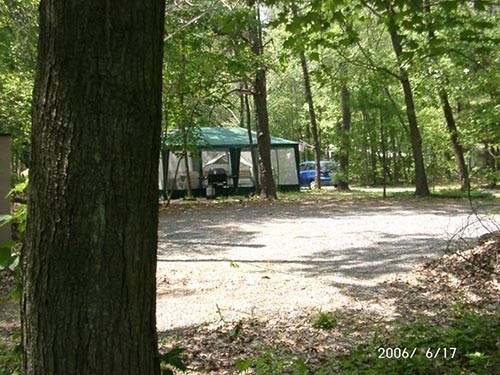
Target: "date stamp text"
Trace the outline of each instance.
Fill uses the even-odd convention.
[[[380,359],[410,359],[416,356],[425,356],[428,360],[439,359],[455,359],[457,352],[457,347],[439,347],[433,348],[429,347],[425,348],[418,348],[396,347],[379,347],[377,350],[377,357]]]

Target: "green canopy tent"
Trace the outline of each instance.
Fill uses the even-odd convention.
[[[203,127],[198,130],[194,137],[195,149],[188,158],[188,166],[192,192],[196,196],[206,196],[207,177],[211,169],[224,169],[227,174],[227,194],[250,194],[255,192],[255,178],[256,172],[253,167],[248,133],[247,129],[236,127]],[[169,134],[161,152],[159,168],[159,181],[160,197],[164,199],[169,191],[173,197],[180,197],[187,194],[187,169],[181,152],[175,151],[180,149],[181,138],[178,132]],[[271,161],[276,184],[279,190],[299,190],[298,167],[299,159],[298,142],[276,137],[271,137]],[[252,132],[252,142],[257,150],[257,140],[255,132]]]

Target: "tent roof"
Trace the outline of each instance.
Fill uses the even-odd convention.
[[[200,128],[201,140],[213,147],[248,147],[249,145],[248,133],[247,129],[236,127],[204,127]],[[298,144],[298,142],[292,141],[277,137],[271,137],[271,146],[293,146]],[[252,132],[252,140],[254,144],[257,144],[256,132]]]

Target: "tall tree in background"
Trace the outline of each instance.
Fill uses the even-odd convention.
[[[256,120],[257,136],[259,159],[259,183],[260,191],[259,193],[262,198],[268,198],[273,199],[277,198],[276,189],[271,162],[271,149],[269,125],[269,118],[267,104],[266,71],[262,61],[263,55],[263,51],[262,28],[260,18],[260,10],[258,4],[253,0],[248,0],[248,6],[255,9],[255,16],[256,22],[251,26],[250,35],[252,46],[252,50],[257,59],[257,69],[253,83],[253,90],[254,104],[256,115]]]
[[[194,0],[190,1],[169,1],[165,40],[164,111],[164,131],[184,126],[190,132],[203,125],[234,126],[237,121],[239,84],[246,83],[252,92],[257,69],[265,66],[269,127],[273,135],[314,143],[303,88],[301,67],[297,62],[300,50],[306,51],[321,147],[330,154],[341,147],[338,126],[341,116],[339,66],[346,63],[350,71],[348,84],[353,102],[350,159],[349,166],[350,182],[377,183],[381,173],[378,99],[381,95],[380,82],[389,101],[382,107],[386,137],[388,176],[406,183],[415,183],[415,170],[412,149],[413,144],[405,108],[411,90],[414,116],[418,122],[426,176],[431,184],[446,183],[456,180],[457,163],[452,157],[455,151],[450,138],[455,134],[466,160],[470,155],[480,161],[470,167],[473,184],[499,181],[500,140],[497,116],[498,78],[498,8],[490,1],[453,0],[441,2],[424,1],[412,2],[389,0],[358,1],[334,0],[290,2],[266,1],[264,29],[265,56],[257,56],[251,51],[250,29],[259,23],[247,1]],[[29,164],[31,95],[37,33],[36,0],[0,0],[0,130],[13,134],[13,169],[18,173]],[[389,31],[395,31],[401,48],[400,58],[396,58]],[[406,98],[402,89],[400,66],[409,74]],[[456,130],[448,131],[442,112],[448,112],[449,125],[455,122]],[[306,152],[301,156],[312,159],[312,152]],[[297,7],[297,16],[290,11],[293,4]],[[388,10],[388,3],[393,5],[394,16]],[[436,31],[428,38],[429,29]],[[366,98],[360,100],[361,91]]]
[[[467,165],[465,161],[463,148],[459,140],[458,134],[458,130],[456,124],[455,118],[449,101],[448,94],[445,88],[441,88],[439,91],[439,95],[447,127],[449,133],[452,146],[458,171],[460,176],[461,187],[462,191],[468,189],[469,185],[469,177]]]
[[[405,66],[403,60],[403,56],[402,37],[399,31],[399,27],[396,20],[397,16],[396,12],[392,5],[389,5],[387,9],[388,11],[388,18],[387,25],[393,48],[399,67],[399,79],[403,90],[407,115],[410,131],[410,136],[412,147],[415,170],[415,195],[420,196],[430,196],[425,168],[422,147],[422,140],[416,114],[414,98],[407,68]]]
[[[443,111],[453,150],[458,171],[460,176],[461,188],[463,191],[469,187],[469,175],[467,165],[465,161],[463,148],[459,139],[459,134],[452,108],[450,104],[448,92],[447,88],[439,82],[439,79],[437,79],[439,87],[438,88],[438,94]],[[428,47],[431,51],[432,46],[436,44],[436,39],[433,20],[432,19],[432,7],[429,0],[425,0],[423,8],[425,12],[427,31],[427,37]],[[435,66],[440,64],[433,59],[432,59]],[[428,55],[432,56],[432,52]]]
[[[29,217],[26,244],[23,254],[22,339],[23,349],[23,369],[25,374],[159,374],[155,318],[155,285],[158,197],[157,178],[161,117],[161,77],[165,2],[152,0],[76,1],[44,0],[40,6],[40,33],[37,71],[33,104],[32,163],[30,174]]]
[[[254,172],[254,180],[255,188],[256,192],[260,192],[260,186],[258,170],[258,166],[257,151],[254,144],[254,140],[252,135],[251,118],[251,110],[247,92],[243,93],[243,91],[248,91],[248,88],[245,86],[241,86],[242,91],[241,98],[240,125],[240,127],[248,129],[247,130],[249,145],[249,150],[251,155],[252,161],[252,169]]]
[[[315,165],[315,176],[314,183],[311,185],[316,189],[321,189],[321,167],[320,163],[321,159],[320,150],[320,144],[315,110],[309,69],[305,51],[303,46],[300,47],[299,55],[303,76],[303,81],[305,94],[305,98],[308,107],[310,127],[305,127],[310,130],[313,142],[313,149]],[[298,13],[297,6],[293,3],[291,6],[293,16],[297,19]]]
[[[306,57],[304,51],[301,51],[300,54],[301,65],[303,73],[303,77],[306,101],[308,105],[311,133],[312,133],[314,153],[315,167],[315,172],[314,189],[321,189],[321,167],[320,162],[321,158],[320,153],[320,145],[318,131],[318,127],[316,119],[316,114],[314,106],[313,96],[311,87],[309,71]]]
[[[338,189],[342,191],[350,191],[349,184],[349,175],[348,171],[349,167],[350,139],[351,117],[351,105],[350,92],[346,83],[343,83],[341,89],[341,96],[342,118],[339,128],[340,143],[339,164],[340,171],[338,179]]]

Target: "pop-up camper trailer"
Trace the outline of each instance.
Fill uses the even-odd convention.
[[[195,152],[191,152],[188,158],[187,168],[181,152],[175,151],[180,149],[179,145],[168,141],[164,145],[160,155],[159,172],[159,180],[160,198],[165,199],[167,195],[171,193],[173,197],[181,197],[187,195],[188,179],[191,184],[191,191],[194,196],[205,196],[242,194],[246,195],[255,192],[255,177],[257,173],[253,167],[249,138],[247,130],[239,127],[203,127],[198,130]],[[298,169],[299,158],[298,143],[277,137],[271,137],[271,158],[273,173],[278,190],[299,190]],[[257,154],[257,140],[255,132],[252,132],[252,143]],[[170,137],[178,139],[182,137]]]

